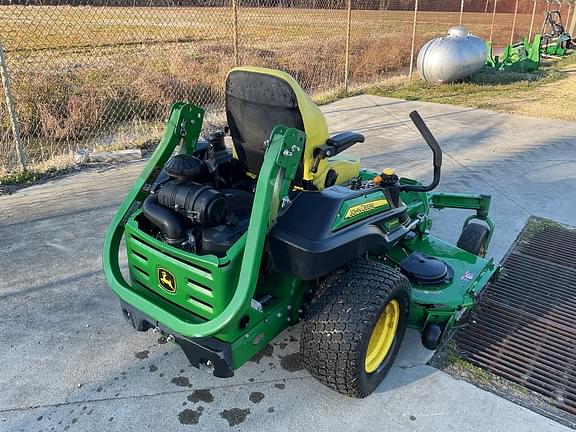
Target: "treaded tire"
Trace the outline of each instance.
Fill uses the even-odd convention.
[[[410,286],[408,280],[398,271],[381,263],[365,259],[357,259],[344,269],[335,272],[322,282],[308,309],[303,325],[300,349],[303,364],[313,377],[339,393],[357,398],[363,398],[371,394],[382,381],[390,369],[398,352],[407,327],[410,304]],[[373,329],[384,308],[395,298],[401,307],[397,329],[391,346],[386,356],[378,368],[372,374],[365,371],[365,360],[368,346]]]
[[[480,257],[484,257],[486,253],[486,243],[489,231],[488,227],[482,224],[471,222],[464,227],[460,235],[457,245],[460,248]]]

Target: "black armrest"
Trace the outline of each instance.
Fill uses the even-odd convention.
[[[314,162],[311,168],[312,173],[316,173],[321,160],[327,158],[334,156],[340,153],[358,142],[364,142],[365,139],[363,135],[355,132],[343,132],[330,137],[325,144],[314,149],[313,158],[314,156]]]
[[[333,146],[337,149],[339,149],[342,147],[348,148],[352,145],[356,143],[362,143],[365,139],[363,135],[355,132],[348,131],[337,134],[333,136],[328,139],[326,144]],[[341,151],[345,149],[339,150]]]

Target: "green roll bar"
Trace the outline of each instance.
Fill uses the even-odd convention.
[[[306,135],[299,130],[279,125],[275,127],[268,142],[263,164],[258,177],[253,208],[246,236],[246,243],[243,255],[238,284],[230,302],[218,316],[206,322],[192,323],[182,320],[132,290],[121,274],[119,262],[119,249],[124,232],[124,226],[129,216],[147,196],[146,185],[154,170],[164,165],[179,143],[182,151],[190,155],[195,149],[201,130],[204,110],[189,104],[177,103],[172,107],[165,133],[156,150],[117,211],[105,236],[102,259],[106,281],[120,298],[140,310],[146,310],[148,315],[155,320],[161,322],[175,332],[192,337],[203,337],[213,335],[223,329],[233,320],[249,307],[256,288],[265,239],[269,227],[275,219],[283,200],[287,195],[299,164],[306,139]]]

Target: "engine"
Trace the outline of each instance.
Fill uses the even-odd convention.
[[[170,245],[198,254],[213,254],[217,256],[223,256],[231,245],[242,235],[247,228],[253,197],[253,181],[237,174],[244,171],[235,166],[237,162],[231,156],[224,143],[224,133],[218,132],[209,136],[207,141],[200,141],[195,155],[177,154],[169,159],[151,187],[150,194],[145,200],[142,206],[143,220],[142,227],[152,235]]]
[[[187,182],[169,181],[159,190],[157,199],[159,204],[165,207],[172,209],[177,213],[189,219],[194,223],[204,227],[211,227],[226,224],[231,216],[229,209],[228,201],[225,195],[221,192],[208,185],[204,185],[191,181]]]

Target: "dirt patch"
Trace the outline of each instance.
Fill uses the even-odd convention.
[[[285,356],[281,358],[281,365],[284,370],[291,372],[295,372],[300,371],[304,369],[304,367],[301,360],[300,353],[290,354]]]
[[[196,409],[186,409],[178,414],[178,418],[181,424],[186,425],[193,425],[197,424],[201,416],[204,409],[203,407],[199,407]]]
[[[214,397],[211,393],[209,389],[199,389],[194,391],[191,395],[189,395],[187,399],[191,402],[196,403],[202,401],[208,403],[210,403],[214,401]]]
[[[250,409],[245,409],[233,408],[229,410],[225,410],[220,413],[220,416],[228,421],[230,428],[244,422],[246,418],[250,413]]]
[[[143,350],[145,351],[142,351],[135,353],[135,357],[139,359],[143,359],[148,358],[149,352],[148,350]]]
[[[249,397],[249,400],[252,402],[257,404],[261,402],[265,397],[265,395],[261,392],[252,392]]]
[[[249,360],[253,362],[260,364],[259,363],[262,359],[264,356],[269,357],[273,356],[274,348],[271,344],[267,344],[261,351],[251,358],[253,359]]]
[[[572,121],[576,120],[576,115],[574,109],[574,102],[576,99],[576,65],[571,65],[560,70],[566,76],[558,81],[534,88],[529,97],[520,98],[509,102],[505,107],[507,111],[534,117],[545,117],[558,119],[568,121]]]
[[[188,378],[186,377],[174,377],[173,379],[172,377],[171,383],[177,386],[184,387],[191,387],[191,385]]]

